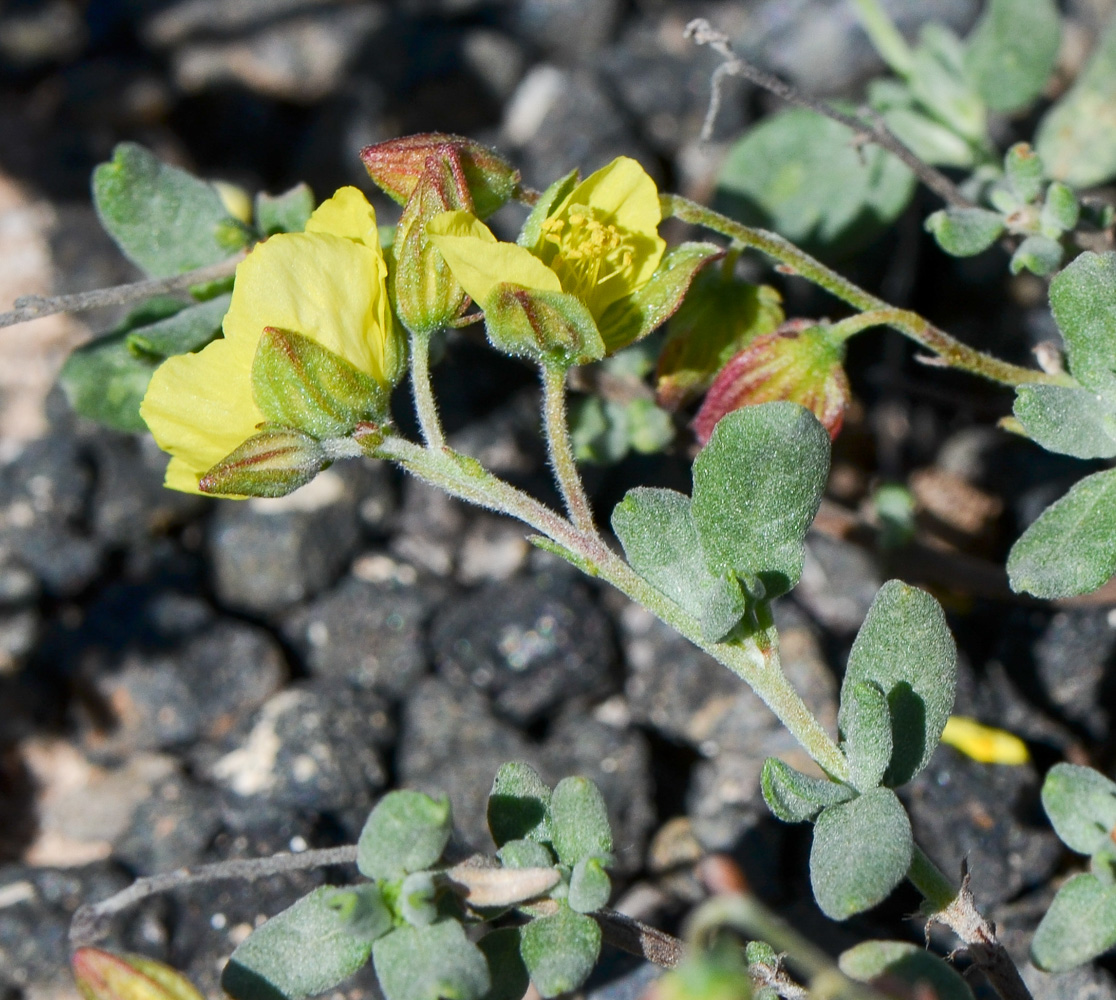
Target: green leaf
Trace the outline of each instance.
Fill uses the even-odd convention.
[[[551,795],[547,809],[552,843],[560,861],[569,867],[588,857],[607,858],[612,850],[612,835],[604,799],[595,783],[585,777],[567,777],[558,783]]]
[[[725,416],[717,424],[710,440],[694,462],[692,513],[711,572],[726,577],[733,573],[757,599],[769,600],[791,589],[798,581],[804,564],[804,536],[818,509],[829,470],[830,437],[812,413],[792,402],[775,402],[742,408]]]
[[[373,944],[373,961],[380,986],[387,1000],[480,1000],[491,989],[491,978],[485,956],[477,946],[468,940],[461,925],[453,919],[445,919],[426,927],[402,926]]]
[[[1041,793],[1043,806],[1059,838],[1075,852],[1092,856],[1110,841],[1116,826],[1116,783],[1092,768],[1059,762],[1046,774]]]
[[[450,801],[444,794],[436,799],[419,792],[408,790],[396,790],[386,794],[371,812],[359,836],[357,863],[361,873],[371,879],[393,879],[405,874],[429,868],[439,860],[450,836],[452,825]]]
[[[372,942],[392,929],[393,917],[382,897],[379,886],[372,882],[334,890],[326,898],[326,904],[337,913],[346,931],[356,939]]]
[[[906,84],[894,79],[877,79],[868,83],[868,99],[870,106],[882,114],[886,123],[893,133],[921,159],[934,165],[966,168],[974,165],[974,149],[971,143],[943,124],[929,116],[918,105]]]
[[[869,242],[900,215],[914,193],[915,181],[909,170],[891,155],[876,147],[857,145],[849,128],[809,111],[794,109],[765,118],[732,147],[719,176],[717,201],[723,210],[746,223],[773,229],[794,243],[816,251],[828,251],[830,255],[849,253]]]
[[[421,928],[429,926],[437,919],[438,911],[436,899],[437,889],[433,874],[428,871],[418,871],[405,876],[400,887],[398,902],[400,916],[413,926]]]
[[[825,807],[847,801],[857,793],[848,785],[804,774],[777,758],[770,757],[765,760],[761,775],[761,788],[764,799],[772,813],[783,822],[794,823],[811,820]]]
[[[231,294],[227,293],[212,299],[185,308],[166,318],[132,330],[126,338],[128,348],[137,354],[160,360],[179,354],[194,352],[206,346],[221,330],[222,321],[231,301]]]
[[[1042,277],[1052,274],[1061,264],[1064,253],[1062,246],[1058,241],[1043,235],[1030,235],[1018,247],[1010,260],[1009,267],[1012,274],[1018,274],[1025,270]]]
[[[1116,457],[1116,414],[1102,403],[1096,393],[1084,388],[1031,383],[1018,387],[1013,410],[1027,435],[1047,450],[1083,459]]]
[[[611,881],[599,858],[595,857],[587,857],[578,861],[574,866],[571,874],[567,902],[570,908],[579,913],[591,913],[606,906],[611,894]]]
[[[1116,945],[1116,887],[1104,884],[1092,875],[1079,873],[1062,886],[1036,930],[1032,943],[1031,956],[1034,964],[1045,971],[1055,973],[1065,971],[1090,960]]]
[[[251,233],[228,213],[215,188],[184,171],[160,162],[151,152],[131,142],[116,145],[112,161],[98,166],[93,173],[93,199],[101,223],[128,258],[153,277],[171,276],[222,261],[250,242]]]
[[[1064,232],[1073,230],[1079,221],[1080,213],[1080,205],[1073,190],[1063,183],[1055,181],[1049,185],[1040,215],[1040,227],[1043,234],[1052,238],[1059,238]]]
[[[361,968],[367,962],[373,944],[349,933],[341,916],[328,904],[335,888],[326,886],[318,888],[256,929],[236,948],[221,976],[221,987],[238,1000],[299,1000],[328,991]]]
[[[964,68],[964,47],[955,34],[943,25],[930,22],[923,25],[919,34],[919,45],[914,51],[908,84],[915,99],[952,130],[974,143],[987,144],[985,105]]]
[[[841,920],[870,908],[882,901],[905,876],[910,864],[913,846],[910,824],[904,809],[894,792],[887,788],[876,788],[847,802],[824,809],[816,821],[810,856],[810,877],[815,897],[821,910],[832,919]]]
[[[979,208],[948,208],[932,213],[925,221],[925,229],[932,234],[941,249],[946,253],[956,257],[965,257],[977,255],[993,245],[1004,230],[1004,221],[999,213]]]
[[[990,0],[976,26],[966,40],[965,66],[985,104],[993,111],[1011,112],[1023,109],[1040,95],[1053,69],[1060,41],[1061,25],[1055,0]]]
[[[567,906],[561,906],[557,913],[534,920],[521,929],[521,953],[531,978],[542,997],[551,998],[574,990],[582,985],[595,965],[600,952],[601,934],[600,927],[591,917],[576,913]]]
[[[255,219],[258,230],[265,236],[287,232],[302,232],[314,209],[314,197],[309,185],[301,182],[279,196],[262,192],[258,193],[255,200]]]
[[[861,792],[869,791],[880,784],[892,758],[893,744],[890,714],[886,695],[876,683],[869,681],[859,681],[843,687],[839,718],[844,741],[842,748],[849,763],[851,782]]]
[[[551,790],[529,764],[517,761],[503,764],[496,774],[487,804],[487,822],[494,841],[499,848],[511,841],[525,839],[540,842],[549,842],[551,838],[547,809],[551,796]]]
[[[1116,403],[1116,252],[1100,254],[1086,252],[1081,254],[1052,280],[1049,298],[1054,317],[1066,343],[1068,365],[1075,378],[1107,400]]]
[[[669,489],[636,488],[629,491],[613,511],[611,524],[624,549],[627,559],[638,574],[700,621],[703,634],[711,640],[719,640],[735,628],[745,614],[746,602],[738,583],[710,573],[692,514],[690,498]]]
[[[529,987],[529,974],[521,955],[521,936],[519,927],[509,927],[490,931],[477,943],[487,962],[492,982],[491,988],[482,1000],[522,1000]]]
[[[548,847],[534,840],[516,839],[505,842],[497,851],[497,855],[505,867],[512,868],[530,868],[552,866],[557,862]]]
[[[1036,200],[1041,192],[1044,176],[1044,168],[1041,160],[1027,142],[1017,142],[1006,152],[1004,159],[1004,172],[1011,190],[1019,204],[1028,204]]]
[[[1050,176],[1076,188],[1090,187],[1103,183],[1116,176],[1116,19],[1111,17],[1088,62],[1070,90],[1049,109],[1040,122],[1036,133],[1035,146]]]
[[[1044,599],[1052,599],[1086,593],[1101,587],[1116,571],[1116,470],[1107,470],[1084,478],[1072,487],[1063,497],[1047,508],[1016,542],[1009,553],[1007,565],[1011,587],[1015,592],[1025,592]]]
[[[923,591],[893,579],[881,587],[852,646],[841,692],[839,727],[845,732],[849,700],[845,692],[858,683],[870,682],[880,686],[888,701],[894,750],[884,781],[894,787],[908,782],[927,764],[937,746],[953,705],[956,680],[956,648],[938,601]]]
[[[843,952],[838,959],[839,967],[844,974],[855,980],[868,983],[883,977],[915,987],[919,985],[937,1000],[973,1000],[973,994],[965,980],[945,961],[920,946],[908,942],[875,940],[863,942]]]

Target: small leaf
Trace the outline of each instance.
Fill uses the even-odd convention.
[[[923,161],[940,166],[967,168],[974,165],[974,149],[970,142],[920,109],[906,85],[890,78],[869,81],[868,90],[869,105],[882,114],[889,129]]]
[[[1043,234],[1052,238],[1058,238],[1065,232],[1075,229],[1080,217],[1080,204],[1073,190],[1063,183],[1055,181],[1048,186],[1040,217],[1040,227]]]
[[[847,688],[864,681],[877,684],[887,697],[894,749],[884,781],[894,787],[908,782],[924,767],[932,756],[953,706],[956,677],[956,648],[938,601],[925,592],[892,579],[881,587],[853,644],[842,688],[839,724],[843,729]]]
[[[318,888],[256,929],[236,948],[221,976],[222,988],[238,1000],[298,1000],[325,992],[353,974],[366,963],[372,950],[372,943],[354,936],[347,931],[344,920],[329,904],[335,888],[327,886]]]
[[[1084,388],[1032,383],[1019,386],[1013,410],[1027,435],[1047,450],[1083,459],[1116,457],[1116,414],[1104,405],[1096,393]]]
[[[266,237],[278,233],[303,231],[315,207],[313,194],[308,184],[300,183],[278,195],[273,195],[263,192],[258,193],[255,200],[255,219],[258,230]]]
[[[521,839],[515,839],[504,843],[497,851],[497,855],[503,864],[509,868],[523,868],[546,867],[555,865],[555,859],[548,848],[543,844],[533,840]]]
[[[1116,783],[1092,768],[1059,762],[1046,774],[1041,793],[1043,806],[1059,838],[1075,852],[1092,856],[1110,841],[1116,828]]]
[[[940,248],[946,253],[956,257],[967,257],[977,255],[993,245],[1004,230],[1004,221],[999,213],[979,208],[948,208],[933,213],[926,219],[925,227],[934,237]]]
[[[987,143],[985,104],[975,89],[964,66],[964,45],[948,27],[931,21],[922,26],[907,82],[915,99],[951,129],[974,144]]]
[[[1036,930],[1032,943],[1031,956],[1034,964],[1045,971],[1055,973],[1071,969],[1098,956],[1116,945],[1116,887],[1104,884],[1092,875],[1079,873],[1062,886]]]
[[[864,942],[843,952],[838,959],[839,967],[844,974],[857,981],[871,983],[882,978],[922,988],[938,1000],[973,1000],[973,994],[966,982],[947,962],[921,947],[908,942],[875,940]]]
[[[893,747],[890,715],[886,696],[876,682],[863,681],[842,687],[839,724],[844,739],[843,750],[849,763],[851,782],[861,792],[869,791],[880,784],[891,760]]]
[[[1061,24],[1055,0],[990,0],[982,16],[966,41],[965,66],[981,97],[992,111],[1013,112],[1025,108],[1040,95],[1053,69],[1061,37]]]
[[[1077,380],[1106,400],[1116,402],[1116,253],[1097,254],[1087,251],[1081,254],[1051,281],[1050,302],[1054,317],[1065,340],[1069,368]]]
[[[492,988],[488,964],[482,951],[466,937],[461,924],[451,919],[445,919],[426,927],[402,926],[374,943],[373,959],[379,984],[387,1000],[480,1000]]]
[[[221,330],[222,321],[231,301],[231,293],[226,293],[204,302],[189,306],[164,319],[132,330],[126,338],[127,345],[133,352],[161,360],[175,355],[199,350],[211,341]]]
[[[703,635],[712,640],[719,640],[735,628],[745,614],[747,601],[735,581],[715,576],[709,569],[692,515],[690,498],[671,490],[635,487],[614,509],[611,524],[634,570],[701,622]]]
[[[582,985],[595,965],[600,952],[601,934],[600,927],[591,917],[576,913],[567,906],[561,906],[556,913],[533,920],[521,929],[521,953],[531,978],[542,997],[551,998],[574,990]]]
[[[326,897],[326,904],[336,912],[346,931],[356,939],[372,942],[387,933],[393,926],[393,915],[383,900],[379,887],[373,882],[335,890]]]
[[[552,792],[538,774],[529,764],[517,761],[503,764],[495,776],[487,807],[487,822],[494,841],[499,848],[510,841],[526,839],[545,843],[551,840],[547,809]]]
[[[598,857],[586,857],[576,863],[571,874],[567,903],[572,910],[581,913],[591,913],[606,906],[611,894],[611,882]]]
[[[588,857],[607,858],[612,850],[612,835],[604,799],[595,783],[585,777],[568,777],[559,782],[551,795],[548,810],[552,843],[560,861],[569,867]]]
[[[830,446],[829,434],[809,411],[791,402],[776,402],[747,407],[729,414],[718,422],[708,445],[699,454],[693,466],[694,487],[692,513],[711,572],[725,577],[733,574],[749,588],[760,586],[764,593],[753,595],[767,601],[793,588],[801,574],[805,556],[804,537],[817,511],[828,475]]]
[[[777,758],[769,757],[765,761],[761,775],[761,788],[764,799],[772,813],[783,822],[795,823],[813,819],[825,807],[847,801],[857,793],[850,786],[829,780],[804,774]]]
[[[1015,144],[1009,149],[1004,158],[1004,169],[1007,181],[1019,204],[1028,204],[1036,200],[1041,192],[1044,175],[1043,163],[1028,143],[1020,142]]]
[[[810,877],[815,897],[821,910],[832,919],[841,920],[870,908],[882,901],[905,876],[909,867],[913,848],[911,829],[905,810],[892,790],[885,788],[877,788],[848,802],[825,808],[817,819],[810,856]]]
[[[102,224],[127,257],[153,277],[171,276],[222,261],[250,242],[251,232],[229,214],[215,188],[184,171],[160,162],[152,153],[134,143],[121,143],[115,147],[112,161],[98,166],[93,173],[93,201]]]
[[[61,369],[59,382],[75,412],[113,429],[130,432],[144,432],[147,426],[139,414],[139,407],[158,362],[145,357],[138,357],[128,346],[128,333],[124,332],[101,337],[73,351]]]
[[[392,879],[408,873],[427,869],[439,861],[451,833],[452,825],[450,802],[444,794],[436,799],[412,790],[395,790],[385,795],[371,812],[359,837],[357,864],[361,873],[371,879]]]
[[[520,952],[521,944],[519,927],[509,927],[490,931],[477,943],[487,962],[492,982],[491,989],[481,1000],[522,1000],[530,985],[529,974]]]
[[[1018,247],[1010,260],[1009,267],[1012,274],[1018,274],[1025,270],[1042,277],[1051,274],[1059,268],[1064,255],[1063,248],[1057,240],[1041,235],[1030,235]]]
[[[436,899],[437,887],[432,873],[428,871],[420,871],[409,874],[403,879],[399,892],[398,905],[400,915],[412,926],[420,928],[428,927],[437,919],[438,911]]]
[[[1063,497],[1047,508],[1016,542],[1009,553],[1007,568],[1012,589],[1046,599],[1067,597],[1096,590],[1116,572],[1116,470],[1107,470],[1084,478],[1072,487]]]

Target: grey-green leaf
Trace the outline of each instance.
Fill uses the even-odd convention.
[[[848,761],[852,784],[863,793],[880,785],[892,757],[893,743],[890,714],[886,696],[878,684],[871,681],[860,681],[842,687],[839,715],[839,726],[844,737],[843,750]]]
[[[925,227],[933,236],[941,249],[952,256],[965,257],[977,255],[993,245],[1004,230],[1003,218],[999,213],[979,208],[948,208],[933,213],[926,219]]]
[[[478,941],[478,946],[487,961],[492,982],[491,988],[482,1000],[522,1000],[529,987],[529,974],[521,955],[520,929],[515,926],[491,931]]]
[[[1075,228],[1080,218],[1080,204],[1073,190],[1061,182],[1055,181],[1048,186],[1040,216],[1040,227],[1044,235],[1054,238]]]
[[[1012,274],[1018,274],[1025,270],[1042,277],[1052,274],[1061,264],[1064,254],[1063,249],[1059,241],[1044,235],[1031,235],[1022,241],[1013,254],[1009,264],[1009,269]]]
[[[1066,597],[1089,592],[1100,587],[1116,572],[1116,470],[1106,470],[1084,478],[1072,487],[1063,497],[1047,508],[1016,542],[1009,553],[1007,568],[1012,589],[1046,599]]]
[[[521,953],[531,978],[542,997],[551,998],[574,990],[582,985],[595,965],[600,952],[601,934],[600,927],[591,917],[574,912],[567,906],[561,906],[557,913],[534,920],[521,929]]]
[[[452,825],[450,802],[444,794],[436,799],[419,792],[408,790],[396,790],[385,795],[371,812],[359,837],[357,863],[362,874],[371,879],[389,879],[429,868],[439,860],[450,836]]]
[[[1004,158],[1004,170],[1010,189],[1020,204],[1028,204],[1036,200],[1041,192],[1044,178],[1044,169],[1041,159],[1027,142],[1019,142],[1010,147]]]
[[[1077,380],[1103,397],[1116,403],[1116,252],[1100,254],[1086,252],[1081,254],[1054,278],[1050,287],[1050,302],[1053,314],[1066,343],[1069,369]]]
[[[102,225],[126,255],[150,275],[162,278],[220,262],[249,243],[252,233],[229,214],[213,186],[180,169],[162,163],[149,151],[134,143],[121,143],[115,147],[112,161],[98,166],[93,173],[93,200]]]
[[[433,923],[438,915],[438,910],[436,897],[437,891],[433,873],[426,871],[419,871],[409,874],[404,878],[400,887],[398,904],[401,916],[412,926],[423,928]]]
[[[1068,847],[1081,854],[1092,855],[1110,842],[1116,827],[1116,783],[1092,768],[1059,762],[1047,773],[1041,792],[1043,806],[1057,834]]]
[[[547,867],[555,864],[555,858],[544,844],[534,840],[524,839],[516,839],[504,842],[498,850],[497,855],[505,867],[512,868],[526,868]]]
[[[371,942],[387,933],[393,927],[393,916],[383,900],[378,884],[365,883],[335,890],[326,897],[326,904],[337,913],[346,931],[354,937]]]
[[[845,690],[858,683],[871,682],[879,686],[886,696],[891,718],[893,753],[884,781],[894,787],[909,781],[927,764],[938,743],[953,705],[956,679],[956,648],[939,603],[927,593],[893,579],[881,587],[855,640],[849,658],[841,694],[842,714],[847,700]]]
[[[258,230],[265,236],[286,232],[303,232],[314,208],[314,198],[310,187],[304,183],[299,183],[287,191],[277,195],[271,195],[264,192],[257,194],[255,201],[255,219]]]
[[[231,292],[185,308],[171,316],[151,324],[134,329],[127,337],[127,346],[134,352],[160,360],[178,354],[189,353],[199,350],[211,341],[221,330],[222,321],[231,301]]]
[[[119,431],[141,432],[147,429],[138,409],[158,363],[151,359],[137,356],[127,345],[127,332],[100,338],[73,351],[61,369],[59,381],[73,409],[81,415]]]
[[[238,1000],[298,1000],[325,992],[353,974],[366,963],[373,947],[370,941],[350,934],[341,915],[328,904],[335,888],[326,886],[318,888],[253,931],[235,950],[222,974],[221,987]]]
[[[579,913],[591,913],[607,905],[611,892],[611,881],[599,858],[595,857],[586,857],[577,862],[571,873],[567,902],[570,908]]]
[[[671,489],[637,488],[629,491],[613,511],[611,524],[634,570],[701,622],[703,634],[711,640],[720,640],[739,624],[746,611],[746,600],[736,580],[716,575],[710,571],[692,514],[690,498]]]
[[[604,799],[595,783],[585,777],[567,777],[557,784],[551,796],[548,811],[552,843],[560,861],[565,865],[572,866],[582,859],[590,857],[606,858],[612,852],[612,836]]]
[[[487,806],[487,822],[494,841],[499,848],[509,841],[525,839],[541,842],[550,842],[550,829],[547,810],[552,791],[528,763],[516,761],[503,764],[495,776]]]
[[[1088,62],[1071,89],[1052,106],[1039,123],[1035,144],[1050,176],[1077,188],[1088,187],[1103,183],[1116,175],[1116,30],[1116,19],[1111,17]]]
[[[491,979],[487,962],[481,950],[467,938],[460,924],[453,919],[444,919],[422,929],[404,925],[374,943],[373,952],[375,970],[386,1000],[480,1000],[491,989]]]
[[[874,940],[861,943],[843,952],[838,959],[839,969],[851,978],[863,982],[869,982],[885,976],[890,980],[904,983],[914,987],[921,983],[930,988],[930,993],[938,1000],[973,1000],[973,994],[965,980],[945,961],[920,946],[907,942]]]
[[[772,813],[780,820],[790,823],[802,822],[813,819],[824,807],[847,801],[857,793],[850,786],[822,778],[806,775],[777,758],[769,757],[765,761],[761,774],[761,788],[764,799]]]
[[[828,807],[820,814],[815,825],[810,857],[810,877],[815,897],[821,910],[832,919],[841,920],[870,908],[885,899],[906,874],[910,864],[913,846],[910,824],[904,809],[894,792],[887,788],[877,788],[845,803]]]
[[[1032,959],[1035,965],[1048,972],[1062,972],[1088,961],[1116,945],[1116,886],[1106,885],[1092,875],[1079,873],[1062,886],[1036,930],[1032,943]]]
[[[789,591],[801,576],[805,555],[804,538],[819,506],[829,471],[830,437],[811,412],[791,402],[774,402],[743,408],[728,414],[718,422],[710,440],[694,462],[692,514],[711,572],[724,577],[734,575],[751,589],[758,579],[767,600]]]
[[[990,0],[980,20],[966,40],[965,66],[981,97],[990,109],[1002,112],[1022,110],[1040,95],[1054,66],[1061,35],[1061,24],[1056,4],[1051,0]]]
[[[1017,387],[1014,412],[1028,436],[1047,450],[1084,459],[1116,457],[1116,414],[1102,403],[1096,393],[1084,388],[1031,383]]]

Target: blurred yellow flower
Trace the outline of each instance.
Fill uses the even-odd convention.
[[[386,287],[387,268],[381,251],[374,209],[358,189],[346,186],[314,211],[304,233],[278,234],[257,245],[237,269],[230,307],[223,323],[224,335],[197,353],[173,356],[156,370],[139,411],[162,449],[172,454],[164,483],[171,488],[200,494],[199,478],[255,433],[265,418],[252,393],[252,366],[264,328],[294,331],[313,340],[386,387],[399,377],[406,354],[401,336],[393,327]]]
[[[978,762],[1014,765],[1026,764],[1030,758],[1026,745],[1020,738],[1004,730],[986,726],[970,718],[962,716],[950,716],[941,737],[941,742],[948,744]]]

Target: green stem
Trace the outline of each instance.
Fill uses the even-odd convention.
[[[746,681],[823,770],[840,781],[849,777],[844,756],[784,675],[775,643],[750,637],[731,642],[711,642],[704,638],[698,621],[642,578],[594,532],[583,530],[538,501],[488,472],[477,461],[445,449],[424,448],[399,437],[386,438],[373,452],[376,458],[390,460],[458,498],[521,519],[568,553],[589,572],[597,574]]]
[[[923,896],[933,912],[937,913],[945,910],[954,902],[958,895],[958,888],[950,880],[934,863],[916,843],[915,845],[907,878]]]
[[[430,334],[412,334],[411,339],[411,379],[415,407],[424,441],[432,448],[440,449],[445,447],[445,439],[431,383],[429,356]]]
[[[936,354],[945,364],[1009,386],[1036,382],[1069,385],[1068,377],[1049,375],[1041,371],[1013,365],[964,345],[917,313],[892,307],[829,268],[777,234],[746,226],[695,202],[677,195],[661,195],[663,214],[704,227],[761,252],[778,261],[787,269],[824,289],[859,311],[876,313],[875,325],[882,324],[892,327]]]
[[[544,399],[544,421],[545,435],[550,461],[568,513],[575,526],[582,531],[595,536],[596,532],[591,506],[578,471],[570,439],[566,410],[566,367],[544,361],[540,365]]]
[[[889,325],[892,319],[890,310],[871,310],[862,312],[830,325],[825,331],[826,338],[834,345],[842,344],[856,334],[866,329],[883,325]]]

